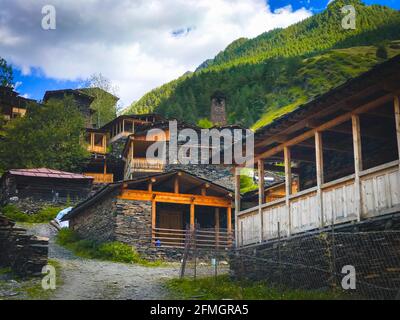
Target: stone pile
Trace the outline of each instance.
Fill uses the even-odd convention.
[[[27,234],[26,230],[21,228],[16,227],[14,222],[8,219],[4,216],[0,214],[0,268],[11,268],[12,271],[18,275],[23,277],[28,276],[34,276],[41,275],[41,273],[43,266],[47,265],[48,255],[48,239]]]

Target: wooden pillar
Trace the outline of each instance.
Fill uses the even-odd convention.
[[[236,224],[235,228],[235,232],[236,246],[240,245],[239,244],[238,238],[239,224],[239,220],[238,215],[240,211],[241,194],[240,193],[240,169],[236,169],[234,170],[235,188],[235,224]]]
[[[322,132],[316,132],[315,135],[315,141],[316,159],[316,163],[317,185],[317,203],[320,220],[320,226],[323,227],[325,222],[324,221],[324,210],[323,205],[322,186],[324,182],[324,170],[323,153],[322,136]]]
[[[398,158],[400,161],[400,98],[399,96],[395,96],[394,101],[394,108],[396,127],[396,133],[397,137],[398,153],[399,157]]]
[[[152,203],[152,235],[152,239],[154,242],[156,235],[156,229],[155,231],[156,225],[156,202],[154,197],[153,196]]]
[[[104,175],[108,174],[107,173],[107,159],[105,159],[104,162]]]
[[[219,246],[219,241],[220,223],[220,210],[219,208],[215,208],[214,217],[215,224],[216,240],[215,238],[216,244],[217,249]]]
[[[292,182],[291,161],[291,156],[289,147],[284,147],[284,155],[285,175],[285,191],[286,203],[288,218],[288,223],[289,235],[291,235],[291,231],[292,227],[291,224],[290,203],[290,196],[292,192]]]
[[[190,206],[190,229],[193,230],[195,229],[195,207],[194,203],[191,203]]]
[[[355,209],[358,221],[361,221],[362,205],[361,188],[360,177],[360,173],[363,169],[362,164],[362,152],[361,141],[360,124],[360,120],[358,115],[352,115],[352,125],[353,141],[354,157],[355,179],[355,185],[354,183],[355,191]]]
[[[228,246],[231,246],[232,244],[231,238],[232,236],[232,209],[229,205],[229,207],[227,207],[227,223],[228,241]]]
[[[93,151],[94,147],[94,135],[95,134],[91,133],[91,148]]]
[[[177,176],[175,176],[174,181],[174,193],[178,194],[179,192],[179,177]]]
[[[262,205],[264,204],[265,200],[265,174],[264,159],[260,159],[262,160],[258,160],[258,175],[259,179],[258,183],[259,195],[259,205],[258,210],[260,225],[260,243],[264,242],[263,241],[263,229],[264,231],[263,218]]]

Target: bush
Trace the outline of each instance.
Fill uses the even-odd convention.
[[[124,263],[131,263],[149,266],[158,266],[162,265],[162,262],[158,261],[151,262],[144,259],[136,252],[132,246],[118,242],[111,242],[99,243],[94,241],[81,239],[73,230],[64,228],[65,229],[60,230],[57,236],[56,243],[74,252],[78,256],[85,258]]]
[[[1,210],[6,217],[17,222],[30,223],[45,223],[49,222],[54,219],[57,215],[63,208],[57,207],[45,207],[41,209],[38,213],[34,214],[27,214],[23,212],[13,205],[7,205],[1,209]]]

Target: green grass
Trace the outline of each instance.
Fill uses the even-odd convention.
[[[211,300],[231,299],[238,300],[330,300],[344,298],[339,292],[306,291],[304,290],[282,290],[269,286],[264,282],[236,281],[231,280],[226,274],[222,276],[203,278],[195,280],[191,279],[171,279],[166,282],[166,286],[170,293],[171,299],[188,299]]]
[[[1,208],[1,212],[8,218],[17,222],[28,223],[45,223],[49,222],[54,219],[57,215],[63,208],[59,207],[45,207],[41,209],[38,213],[34,214],[28,214],[24,213],[15,206],[13,205],[6,205],[5,207]]]
[[[42,283],[40,278],[40,281],[34,281],[34,282],[29,284],[29,283],[22,286],[21,291],[26,293],[28,299],[33,300],[49,300],[54,292],[54,290],[44,290],[42,287]],[[56,289],[63,285],[63,282],[61,276],[61,266],[59,262],[55,260],[49,259],[48,261],[48,265],[50,265],[54,267],[56,271]]]
[[[11,268],[0,269],[0,275],[10,274],[11,278],[15,280],[22,285],[14,291],[19,295],[8,298],[11,300],[49,300],[54,293],[54,290],[44,290],[42,287],[42,281],[43,277],[22,278],[12,272]],[[56,289],[63,285],[63,281],[61,277],[61,266],[58,261],[49,259],[47,264],[54,267],[56,271]],[[7,288],[7,282],[0,280],[0,288],[3,287]]]
[[[58,244],[70,250],[75,254],[80,257],[89,259],[93,259],[123,263],[137,264],[150,267],[164,266],[164,262],[160,261],[149,261],[141,257],[139,253],[136,252],[132,246],[118,242],[114,242],[98,243],[94,241],[81,239],[72,229],[61,229],[58,234],[56,241]]]

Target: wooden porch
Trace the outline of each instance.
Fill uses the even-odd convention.
[[[125,183],[119,198],[124,200],[143,201],[151,203],[151,238],[153,246],[167,248],[183,248],[188,237],[195,232],[197,236],[195,241],[199,247],[225,247],[233,245],[232,220],[232,194],[226,189],[181,171],[174,171],[140,179]],[[208,220],[204,219],[207,214]]]

